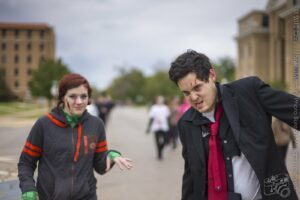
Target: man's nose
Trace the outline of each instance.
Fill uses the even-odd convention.
[[[193,101],[197,100],[198,96],[195,92],[191,92],[190,97],[192,101]]]

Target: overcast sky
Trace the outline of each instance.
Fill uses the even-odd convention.
[[[121,67],[137,67],[141,69],[148,75],[160,66],[168,67],[170,62],[178,55],[188,49],[193,49],[206,54],[214,61],[226,55],[236,59],[237,53],[234,37],[238,34],[237,20],[252,10],[260,10],[266,8],[267,0],[216,0],[212,1],[196,0],[0,0],[0,22],[30,22],[47,23],[53,27],[56,35],[56,56],[61,58],[73,72],[80,73],[89,79],[91,83],[101,88],[106,87],[118,73],[117,69]]]

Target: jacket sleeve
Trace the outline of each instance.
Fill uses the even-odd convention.
[[[43,141],[42,128],[40,120],[40,118],[34,125],[31,130],[23,148],[19,159],[18,168],[18,174],[20,185],[20,186],[22,193],[29,191],[36,191],[35,181],[33,177],[37,164],[43,153]]]
[[[178,125],[179,135],[182,145],[182,156],[184,160],[184,171],[182,181],[182,195],[181,199],[184,200],[189,200],[191,197],[193,193],[193,182],[192,175],[190,171],[189,162],[188,164],[186,145],[187,145],[184,138],[184,134],[182,130],[179,121]]]
[[[300,98],[291,94],[287,93],[277,90],[273,89],[268,85],[255,76],[253,79],[253,83],[255,90],[260,102],[266,112],[267,111],[270,115],[274,116],[282,121],[287,123],[290,126],[298,130],[300,130]]]
[[[106,169],[106,159],[108,152],[108,145],[107,145],[105,129],[103,123],[101,123],[99,127],[99,135],[96,146],[94,156],[94,169],[100,174],[104,174]]]

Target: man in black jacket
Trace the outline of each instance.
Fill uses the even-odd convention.
[[[258,200],[262,199],[271,200],[287,199],[292,200],[298,199],[292,182],[283,161],[279,156],[272,132],[271,123],[271,117],[274,116],[298,130],[300,129],[300,101],[299,97],[273,89],[256,77],[249,77],[227,84],[221,85],[216,82],[216,75],[209,60],[205,55],[192,50],[190,50],[178,57],[171,65],[169,72],[170,79],[175,82],[186,98],[188,98],[192,107],[183,115],[178,124],[183,149],[182,153],[185,163],[182,187],[182,200],[226,200]]]

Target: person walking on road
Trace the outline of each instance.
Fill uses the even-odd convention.
[[[176,149],[177,145],[178,135],[178,130],[177,125],[179,118],[179,106],[180,108],[179,101],[180,101],[179,97],[175,96],[171,101],[169,105],[170,111],[170,125],[169,138],[169,142],[172,146],[173,149]]]
[[[160,161],[163,157],[163,150],[168,141],[169,121],[170,111],[167,105],[165,105],[165,101],[163,96],[158,96],[155,103],[150,107],[149,114],[149,118],[150,118],[146,132],[149,133],[150,131],[155,133],[155,137],[157,152],[157,157]]]
[[[108,144],[106,140],[105,131],[103,123],[99,118],[91,115],[86,111],[86,107],[89,103],[92,90],[87,80],[79,74],[67,74],[61,80],[59,84],[59,93],[57,106],[51,112],[37,120],[30,132],[20,157],[18,165],[18,173],[22,195],[21,199],[26,200],[50,200],[66,200],[70,199],[77,200],[96,200],[96,179],[94,175],[94,170],[100,174],[104,174],[110,170],[115,163],[121,170],[132,168],[131,160],[122,156],[117,150],[108,150]],[[34,173],[38,167],[37,180],[34,179]]]
[[[182,185],[182,200],[292,200],[297,200],[298,198],[284,162],[278,154],[278,150],[274,138],[271,125],[271,117],[274,116],[287,124],[300,130],[300,98],[295,96],[272,88],[257,77],[248,77],[223,85],[216,82],[216,74],[207,56],[192,50],[188,50],[173,61],[169,71],[169,77],[179,88],[192,106],[180,119],[178,125],[180,139],[182,143],[182,154],[185,164]]]

